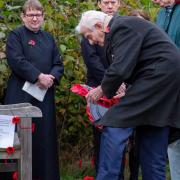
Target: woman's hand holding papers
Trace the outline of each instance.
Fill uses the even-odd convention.
[[[55,77],[49,74],[45,74],[41,73],[38,77],[37,86],[42,89],[47,89],[51,87],[54,83],[54,81]]]

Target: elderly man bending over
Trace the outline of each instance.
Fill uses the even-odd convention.
[[[106,47],[106,53],[110,66],[107,70],[100,86],[90,91],[86,98],[90,103],[95,103],[98,99],[104,95],[110,98],[114,96],[121,83],[125,82],[132,85],[127,90],[125,96],[121,99],[120,103],[110,108],[104,116],[98,123],[107,127],[121,128],[136,127],[139,138],[139,144],[140,162],[142,169],[142,175],[144,180],[166,180],[165,175],[166,157],[168,142],[169,127],[173,127],[180,128],[180,115],[179,110],[175,111],[174,107],[180,105],[180,55],[179,51],[166,35],[152,23],[136,17],[122,17],[120,16],[112,17],[102,12],[94,11],[87,11],[82,16],[76,30],[86,38],[88,39],[91,44],[96,44]],[[97,180],[106,180],[111,178],[102,179],[100,173],[107,170],[108,166],[98,172]],[[122,145],[129,136],[122,137]],[[108,142],[109,137],[105,137],[104,143]],[[109,160],[104,158],[104,161]],[[112,174],[114,173],[112,169]]]

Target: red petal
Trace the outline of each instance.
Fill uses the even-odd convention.
[[[14,116],[12,120],[13,125],[14,124],[18,124],[20,121],[20,117],[16,116]]]
[[[14,172],[12,176],[13,180],[18,180],[18,172],[16,172],[18,171]]]
[[[14,147],[8,147],[7,146],[6,151],[8,154],[9,155],[13,154],[15,150]]]
[[[84,87],[79,84],[74,84],[71,88],[70,90],[72,90],[70,91],[81,96],[86,96],[88,92],[88,90]]]

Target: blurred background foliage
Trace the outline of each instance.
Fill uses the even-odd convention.
[[[63,56],[65,68],[65,72],[60,85],[56,89],[57,124],[58,136],[61,152],[67,152],[66,155],[62,156],[62,162],[70,163],[76,162],[84,156],[92,156],[92,132],[85,111],[85,107],[86,103],[84,99],[75,95],[70,92],[70,88],[73,83],[84,83],[86,71],[82,58],[78,38],[76,37],[74,29],[82,12],[91,9],[97,9],[96,0],[41,0],[45,9],[45,22],[43,28],[53,34],[60,50]],[[5,56],[5,43],[8,32],[21,24],[20,14],[22,5],[24,4],[25,0],[0,0],[0,71],[1,75],[0,82],[0,100],[3,104],[3,98],[9,73],[9,72]],[[155,18],[159,7],[154,6],[150,0],[121,0],[120,14],[124,15],[134,9],[141,9],[147,12],[150,16],[153,22]]]

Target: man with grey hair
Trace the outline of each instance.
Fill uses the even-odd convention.
[[[124,149],[124,146],[120,146],[118,142],[118,134],[126,133],[125,131],[120,132],[120,128],[106,128],[105,132],[104,129],[100,129],[95,126],[92,126],[94,140],[93,138],[94,148],[94,154],[95,166],[96,174],[99,173],[102,174],[102,179],[105,179],[110,172],[111,174],[111,169],[115,172],[118,180],[123,179],[123,167],[120,166],[121,157],[119,153],[119,150]],[[104,75],[105,71],[108,67],[109,66],[105,55],[105,48],[98,45],[91,45],[86,38],[82,38],[81,43],[81,47],[83,59],[85,63],[87,70],[87,75],[86,84],[91,87],[96,87],[100,85]],[[118,10],[120,6],[120,0],[98,0],[97,2],[97,6],[99,7],[101,11],[106,13],[111,16],[116,16],[114,15],[118,14]],[[113,143],[110,138],[109,141],[111,141],[111,144],[114,143],[112,146],[109,146],[103,145],[103,140],[104,136],[108,136],[109,132],[112,135],[109,137],[117,137],[116,139],[117,141],[115,145],[114,141]],[[112,156],[111,155],[111,160],[105,161],[109,164],[107,165],[112,168],[102,172],[101,171],[104,164],[102,166],[102,162],[105,163],[103,159],[107,159],[106,154],[109,154],[105,152],[114,152]],[[125,85],[123,84],[121,88],[122,92],[121,94],[124,95]],[[116,160],[119,166],[115,165],[114,162]],[[128,133],[132,132],[132,130],[128,130],[127,133]],[[120,93],[121,91],[120,90],[116,93]],[[100,143],[101,145],[101,150],[100,147]]]
[[[120,127],[125,129],[129,127],[136,127],[139,139],[139,155],[142,172],[142,176],[144,180],[165,180],[166,172],[165,170],[167,149],[168,143],[169,127],[173,127],[180,128],[180,112],[173,108],[180,105],[180,54],[178,49],[171,41],[168,36],[153,24],[140,18],[132,17],[124,17],[118,16],[110,18],[107,14],[96,11],[88,11],[83,14],[77,27],[77,31],[87,38],[91,44],[98,44],[106,47],[106,54],[110,65],[107,70],[100,86],[90,91],[86,97],[88,102],[95,103],[98,99],[104,95],[109,98],[113,97],[120,85],[124,82],[132,85],[127,90],[125,96],[121,98],[120,102],[109,109],[103,117],[97,124],[115,128]],[[126,141],[129,136],[122,138],[122,144]],[[101,180],[97,175],[97,180]]]

